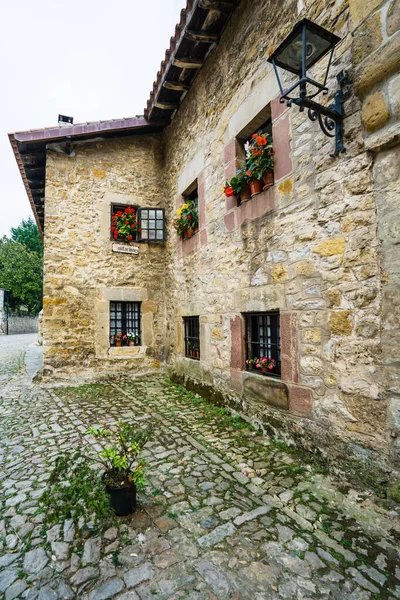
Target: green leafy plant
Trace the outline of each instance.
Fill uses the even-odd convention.
[[[86,433],[92,435],[98,439],[103,439],[108,445],[103,449],[95,460],[101,464],[105,470],[103,478],[105,485],[118,488],[135,484],[139,489],[143,488],[146,482],[145,477],[145,460],[137,458],[142,448],[151,436],[151,432],[150,428],[140,429],[131,424],[125,423],[119,421],[114,427],[105,427],[93,426],[88,429]]]
[[[114,239],[121,239],[128,242],[136,238],[136,233],[140,231],[135,208],[128,206],[123,210],[118,210],[112,213],[112,222],[111,231]]]
[[[112,513],[108,495],[96,469],[90,463],[80,448],[72,451],[67,451],[57,458],[46,488],[39,501],[45,510],[47,523],[51,524],[71,518],[77,520],[81,517],[98,522],[110,517]]]
[[[187,230],[195,231],[198,227],[198,210],[196,205],[193,201],[189,200],[187,202],[183,203],[181,207],[177,209],[177,218],[173,222],[173,227],[175,228],[177,235],[183,235]]]

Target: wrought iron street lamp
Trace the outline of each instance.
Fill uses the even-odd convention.
[[[333,103],[326,107],[313,99],[320,93],[325,95],[329,92],[326,84],[335,47],[340,40],[340,38],[318,25],[307,19],[303,19],[296,24],[291,32],[267,60],[273,64],[281,94],[280,103],[286,102],[288,106],[295,104],[300,107],[300,111],[308,110],[308,117],[313,121],[317,120],[324,134],[330,137],[335,137],[335,152],[330,156],[336,156],[341,152],[345,152],[343,141],[343,119],[344,115],[343,104],[347,94],[343,92],[343,86],[348,84],[346,73],[342,70],[337,76],[337,80],[340,85],[340,89],[336,91]],[[322,84],[309,77],[306,71],[330,52],[330,54],[324,80]],[[277,67],[281,68],[297,75],[298,79],[288,90],[284,91],[282,86]],[[297,96],[292,94],[299,88]]]

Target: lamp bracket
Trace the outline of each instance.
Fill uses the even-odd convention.
[[[348,90],[343,91],[344,87],[350,84],[347,71],[342,70],[336,77],[340,87],[335,93],[333,101],[330,105],[325,106],[314,101],[313,98],[320,92],[326,94],[328,90],[325,86],[318,85],[319,88],[317,92],[311,95],[307,96],[306,91],[306,84],[311,82],[314,86],[316,82],[307,78],[301,79],[281,96],[280,102],[286,102],[289,108],[294,104],[298,106],[302,113],[306,107],[308,110],[308,117],[313,121],[318,121],[320,127],[322,131],[326,136],[335,138],[335,152],[330,156],[335,157],[346,151],[343,140],[343,124],[344,112],[343,105],[349,93]],[[298,86],[300,86],[299,97],[292,98],[288,95]]]

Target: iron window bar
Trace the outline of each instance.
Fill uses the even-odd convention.
[[[115,336],[119,333],[125,335],[132,332],[135,336],[137,345],[141,345],[140,311],[140,302],[124,302],[110,301],[110,345],[115,346]],[[128,340],[126,339],[122,341],[122,345],[128,345]]]
[[[185,357],[190,358],[196,360],[200,360],[200,337],[199,316],[195,317],[184,317],[184,323],[185,333],[184,337],[185,345]]]
[[[265,373],[246,362],[246,370],[250,371],[254,371],[263,375],[279,378],[281,374],[281,357],[280,328],[279,311],[273,311],[264,313],[247,313],[245,321],[245,333],[246,361],[249,360],[266,357],[275,360],[275,366],[272,370],[268,369]]]

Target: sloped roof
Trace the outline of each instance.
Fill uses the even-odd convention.
[[[51,143],[62,143],[67,153],[71,151],[73,140],[84,140],[96,137],[104,138],[117,136],[130,135],[144,131],[149,132],[159,131],[164,127],[164,123],[150,122],[139,115],[139,117],[116,119],[76,124],[71,126],[64,126],[50,127],[10,133],[9,138],[31,206],[39,230],[43,235],[44,227],[45,168],[46,164],[46,144]]]
[[[69,126],[48,127],[17,132],[9,134],[9,138],[33,212],[37,224],[42,235],[44,230],[44,216],[46,144],[59,142],[64,145],[66,153],[70,152],[73,140],[83,140],[95,137],[105,137],[129,135],[143,131],[149,132],[160,131],[169,123],[213,47],[218,43],[222,32],[240,0],[187,0],[186,7],[181,11],[180,20],[175,29],[175,33],[166,52],[144,112],[144,116],[82,123]]]
[[[224,29],[240,0],[187,0],[187,5],[181,12],[180,22],[176,26],[174,35],[170,41],[170,45],[165,54],[165,59],[163,60],[144,112],[145,117],[151,121],[155,120],[169,123],[213,47],[217,44]]]

